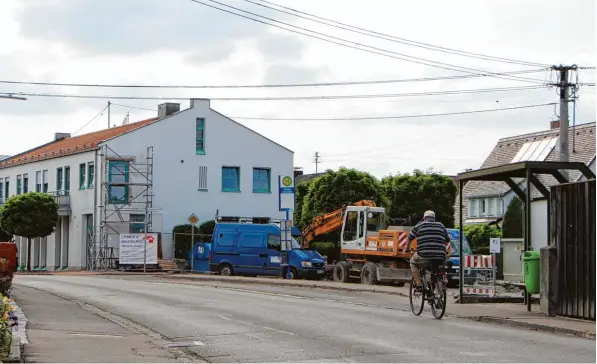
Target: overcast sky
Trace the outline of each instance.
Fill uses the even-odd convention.
[[[128,84],[184,84],[207,85],[265,84],[359,81],[452,76],[464,73],[411,63],[320,41],[235,16],[186,0],[2,0],[0,7],[0,80]],[[537,63],[595,65],[595,1],[589,0],[452,0],[397,1],[393,0],[272,0],[277,3],[348,24],[402,38],[482,54]],[[295,151],[295,165],[314,173],[313,153],[320,152],[322,159],[321,169],[343,166],[366,170],[377,176],[431,167],[449,175],[480,166],[499,138],[546,129],[557,111],[552,105],[535,108],[454,116],[352,121],[271,121],[237,119],[242,123]],[[212,101],[212,108],[230,117],[307,118],[348,118],[446,113],[557,102],[556,89],[535,89],[518,91],[415,97],[296,101]],[[180,97],[242,97],[411,93],[534,85],[528,82],[485,77],[453,80],[317,88],[184,90],[172,89],[118,89],[13,85],[0,84],[0,92],[29,92],[100,95]],[[0,154],[14,154],[50,141],[55,132],[75,132],[106,106],[108,100],[29,97],[27,101],[0,100]],[[275,19],[337,37],[407,55],[490,72],[503,72],[533,69],[537,67],[464,57],[373,38],[318,24],[239,0],[218,1]],[[581,88],[576,123],[595,122],[595,88]],[[132,121],[154,116],[156,112],[114,106],[110,117],[119,125],[128,111]],[[119,104],[154,109],[163,101],[133,100],[112,100]],[[108,126],[106,113],[79,132],[91,132]],[[520,76],[547,81],[554,78],[549,71]],[[595,82],[595,71],[580,71],[580,80]]]

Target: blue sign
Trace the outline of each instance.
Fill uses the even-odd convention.
[[[295,189],[294,178],[290,176],[279,176],[278,182],[279,190],[279,211],[289,211],[294,210],[295,206]]]

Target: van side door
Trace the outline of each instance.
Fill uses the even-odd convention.
[[[276,276],[280,275],[281,262],[282,254],[280,250],[281,248],[281,236],[278,234],[268,234],[266,239],[268,257],[267,260],[267,275]]]
[[[239,265],[238,263],[239,270],[247,274],[256,275],[263,275],[267,274],[266,262],[267,252],[265,248],[264,234],[259,232],[242,232],[239,237]]]

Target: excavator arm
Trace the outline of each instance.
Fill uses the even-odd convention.
[[[375,201],[369,200],[361,200],[349,205],[345,205],[338,209],[332,212],[314,217],[311,224],[302,230],[302,240],[304,248],[309,248],[310,243],[318,236],[335,231],[341,228],[343,224],[345,210],[347,206],[363,206],[376,207]]]

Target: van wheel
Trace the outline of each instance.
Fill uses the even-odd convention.
[[[233,275],[233,271],[231,266],[227,264],[223,264],[225,265],[221,265],[219,269],[220,275],[225,276],[231,276]]]
[[[291,267],[290,270],[290,278],[288,279],[295,280],[293,279],[298,279],[298,273],[296,269],[297,268]],[[285,276],[284,278],[286,278]]]
[[[377,266],[373,263],[369,262],[368,261],[363,268],[361,276],[361,283],[368,285],[374,285],[378,284],[377,270]]]
[[[344,261],[341,261],[336,264],[333,271],[333,279],[335,282],[339,282],[346,283],[349,281],[349,263]]]

